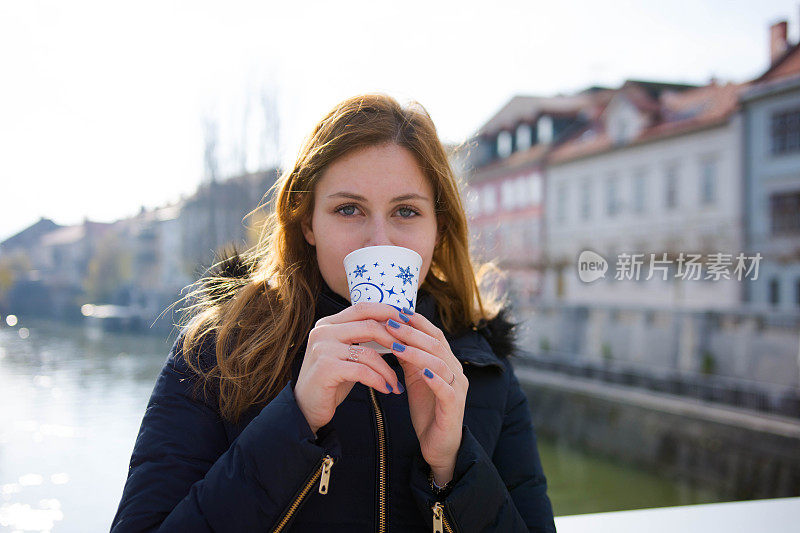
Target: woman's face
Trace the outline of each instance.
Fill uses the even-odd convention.
[[[360,149],[349,153],[330,164],[316,184],[314,192],[314,208],[311,220],[303,223],[303,232],[308,243],[315,247],[317,259],[322,277],[333,291],[349,300],[349,291],[343,264],[344,257],[352,251],[366,246],[391,245],[406,247],[419,253],[423,260],[419,278],[421,283],[427,274],[435,247],[438,242],[438,227],[434,206],[433,191],[410,151],[394,143]]]

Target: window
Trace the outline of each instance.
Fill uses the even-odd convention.
[[[666,168],[665,177],[665,206],[668,210],[676,207],[678,203],[678,176],[677,167],[675,164],[671,164]]]
[[[701,189],[700,193],[701,203],[705,205],[714,204],[716,197],[716,176],[717,172],[716,167],[716,161],[712,159],[706,159],[701,164],[701,176],[700,183]]]
[[[467,188],[465,196],[466,196],[466,208],[468,215],[473,217],[479,215],[481,206],[480,199],[477,191],[471,188]]]
[[[540,231],[541,233],[540,220],[537,218],[532,218],[529,222],[530,245],[535,248],[538,248],[540,244]]]
[[[553,122],[551,116],[543,115],[537,120],[537,143],[549,144],[553,139]]]
[[[633,210],[637,213],[644,213],[646,202],[646,175],[644,170],[638,170],[633,178]]]
[[[589,178],[585,178],[583,182],[581,194],[581,216],[582,220],[588,220],[591,216],[591,182]]]
[[[514,207],[515,203],[514,185],[513,180],[508,180],[503,181],[500,187],[501,191],[501,204],[504,210],[508,210]]]
[[[512,144],[513,140],[511,134],[507,131],[502,131],[498,134],[497,141],[497,153],[500,158],[506,158],[511,154],[512,150]]]
[[[770,215],[771,231],[773,235],[788,234],[795,234],[800,233],[800,190],[786,193],[775,193],[770,196]]]
[[[531,129],[529,125],[525,124],[520,124],[516,130],[516,143],[518,151],[528,149],[531,145]]]
[[[488,214],[494,212],[496,208],[496,197],[494,188],[492,185],[488,185],[483,188],[481,196],[482,196],[482,207],[481,211]]]
[[[775,306],[780,303],[780,291],[779,280],[776,278],[772,278],[769,283],[769,303]]]
[[[627,123],[625,119],[620,117],[613,124],[612,128],[612,132],[613,142],[616,144],[622,144],[628,141],[628,127]]]
[[[773,113],[771,119],[771,154],[778,155],[790,153],[800,150],[800,109],[797,108],[793,109],[789,109]]]
[[[558,222],[564,223],[566,220],[567,196],[567,192],[566,183],[560,183],[557,185],[556,196],[557,201],[556,212],[556,217]]]
[[[521,176],[516,179],[515,183],[517,194],[517,206],[527,206],[530,202],[530,195],[531,191],[528,185],[527,177]]]
[[[531,204],[536,205],[541,204],[542,192],[542,183],[541,174],[536,173],[528,177],[528,184]]]
[[[619,211],[619,205],[617,177],[615,175],[611,175],[606,180],[606,212],[609,217],[615,216]]]
[[[798,278],[795,283],[795,306],[800,307],[800,278]]]

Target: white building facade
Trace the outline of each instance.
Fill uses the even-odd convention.
[[[588,129],[575,146],[556,151],[548,166],[546,196],[546,237],[548,256],[542,297],[567,303],[622,304],[685,308],[728,308],[741,302],[742,284],[735,271],[737,257],[744,251],[742,207],[742,118],[733,111],[716,118],[684,123],[679,119],[668,127],[647,125],[645,112],[622,93],[610,101],[596,127]],[[578,274],[578,256],[586,249],[602,255],[609,264],[604,278],[589,282],[581,281]],[[728,279],[708,268],[709,261],[721,264],[729,261]],[[686,271],[691,256],[706,265],[694,272]],[[581,152],[581,143],[596,147]],[[684,100],[692,99],[690,90]]]

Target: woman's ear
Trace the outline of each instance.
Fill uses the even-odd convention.
[[[311,246],[315,246],[316,243],[312,225],[311,217],[309,216],[302,221],[301,224],[302,231],[306,240]]]

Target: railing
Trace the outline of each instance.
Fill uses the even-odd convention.
[[[735,378],[697,373],[667,371],[629,363],[622,363],[610,361],[596,362],[551,352],[539,353],[520,351],[518,363],[530,367],[598,381],[660,392],[738,407],[800,418],[800,390],[790,387],[776,387],[775,385]]]

